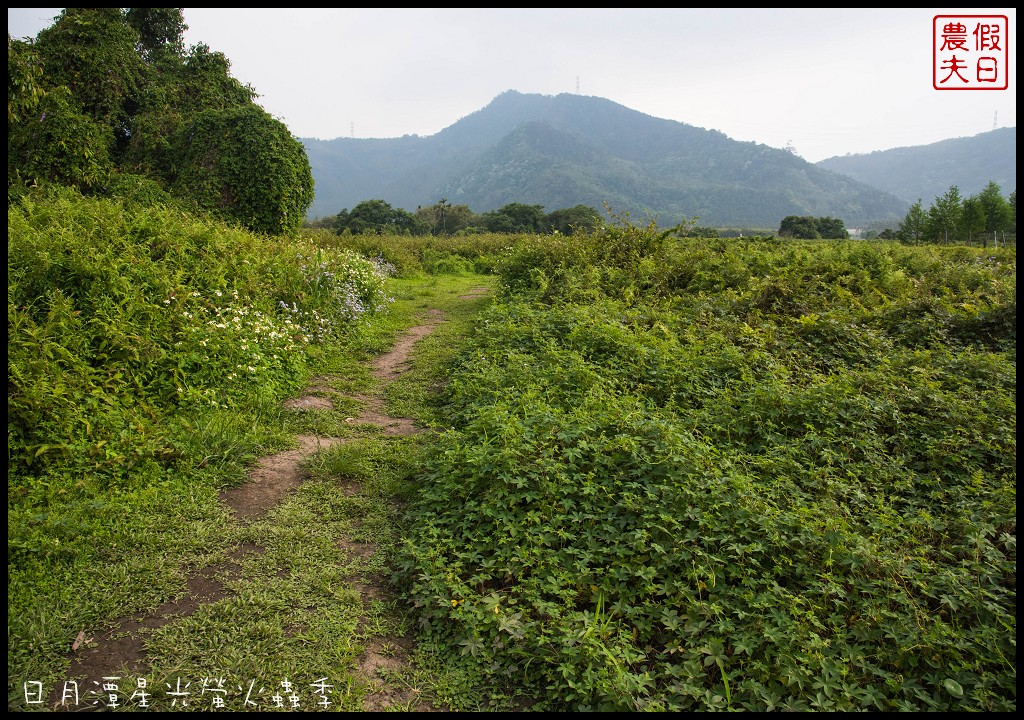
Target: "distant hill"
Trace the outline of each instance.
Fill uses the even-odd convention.
[[[487,212],[513,202],[542,205],[547,212],[583,204],[602,211],[606,201],[615,213],[627,212],[636,220],[652,216],[664,227],[696,216],[702,225],[776,228],[786,215],[836,216],[852,227],[871,221],[902,218],[910,203],[889,193],[808,162],[787,151],[752,142],[735,141],[720,132],[647,115],[602,98],[569,94],[550,96],[507,91],[489,104],[431,137],[407,136],[391,139],[303,139],[316,184],[315,198],[308,215],[314,219],[332,215],[368,199],[382,199],[409,212],[447,197],[450,203],[467,205],[475,212]]]
[[[832,157],[818,162],[817,167],[836,172],[891,193],[911,203],[921,199],[925,208],[955,184],[963,198],[979,193],[991,181],[996,181],[1005,196],[1016,189],[1016,127],[997,129],[970,137],[954,138],[926,145],[898,148],[870,153]]]

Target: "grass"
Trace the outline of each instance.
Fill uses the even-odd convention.
[[[190,419],[184,431],[194,444],[206,443],[202,472],[210,481],[199,485],[169,481],[155,488],[149,506],[119,505],[114,497],[93,521],[95,533],[87,539],[98,546],[91,587],[62,586],[58,578],[10,576],[9,606],[33,607],[9,619],[9,708],[27,710],[23,682],[40,681],[48,690],[68,680],[68,647],[80,628],[95,636],[121,616],[143,617],[167,599],[184,593],[187,575],[206,569],[228,594],[144,634],[145,667],[124,669],[118,690],[122,706],[199,710],[216,708],[266,710],[296,702],[304,710],[408,709],[452,700],[448,680],[433,688],[429,666],[417,667],[410,649],[408,618],[390,586],[391,562],[403,535],[397,513],[403,498],[414,491],[417,462],[430,436],[388,437],[373,428],[346,423],[360,404],[349,393],[385,396],[389,414],[412,417],[428,426],[435,415],[432,396],[445,374],[444,365],[487,297],[459,300],[470,288],[491,285],[493,277],[419,277],[389,280],[395,301],[389,311],[364,324],[342,344],[317,348],[316,377],[330,386],[334,409],[307,412],[268,410],[256,416],[234,414],[214,408]],[[289,437],[302,433],[343,438],[346,442],[310,456],[304,466],[308,478],[295,493],[251,525],[234,521],[218,499],[216,488],[244,481],[244,466],[237,460],[289,446]],[[444,311],[447,322],[419,344],[410,371],[389,388],[369,374],[367,361],[391,347],[400,332],[422,320],[430,307]],[[260,548],[232,560],[240,548]],[[133,555],[120,551],[118,537],[132,538],[121,545]],[[89,696],[106,703],[109,692]],[[31,591],[35,599],[11,600]],[[137,686],[144,678],[149,696]]]

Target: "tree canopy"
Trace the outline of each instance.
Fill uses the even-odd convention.
[[[114,187],[125,187],[124,175],[140,175],[140,180],[126,183],[136,187],[153,184],[190,208],[204,210],[256,232],[277,233],[298,229],[313,198],[313,179],[305,149],[284,124],[255,104],[256,91],[231,76],[228,59],[201,43],[186,49],[183,38],[186,27],[181,8],[67,8],[33,40],[8,39],[9,115],[8,190],[9,199],[33,185],[49,183],[71,186],[85,193],[109,194]]]
[[[415,214],[394,206],[382,199],[361,200],[351,211],[345,208],[328,221],[336,233],[366,234],[458,235],[484,232],[540,234],[557,232],[570,235],[578,230],[591,230],[600,226],[603,222],[597,210],[586,205],[579,205],[545,214],[541,205],[510,203],[497,210],[476,214],[466,205],[451,205],[446,198],[441,198],[436,204],[417,208]]]
[[[787,216],[780,223],[779,236],[800,239],[847,239],[849,235],[842,220],[837,218],[829,217],[795,216]]]
[[[379,199],[373,199],[360,202],[350,211],[343,209],[336,217],[334,228],[337,233],[341,234],[347,231],[353,234],[411,234],[418,235],[427,234],[429,228],[423,220],[401,208],[393,208],[390,203]]]

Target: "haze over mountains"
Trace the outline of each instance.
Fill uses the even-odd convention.
[[[967,197],[981,192],[990,181],[997,182],[1005,196],[1016,189],[1016,127],[996,129],[970,137],[949,139],[926,145],[897,148],[865,154],[852,154],[828,158],[817,163],[818,167],[838,172],[912,202],[920,199],[926,208],[953,185],[957,185],[961,195]]]
[[[701,226],[775,228],[788,214],[839,217],[849,226],[902,218],[912,201],[830,168],[810,163],[787,151],[752,142],[734,141],[722,133],[647,115],[602,98],[569,94],[550,96],[509,91],[435,135],[380,139],[341,138],[326,140],[303,139],[317,188],[308,216],[314,219],[336,214],[365,200],[379,199],[409,211],[447,199],[450,203],[468,205],[473,212],[486,212],[514,202],[540,205],[548,212],[583,204],[603,211],[606,202],[614,213],[628,212],[636,220],[652,217],[665,227],[696,217]],[[939,194],[956,181],[951,177]]]

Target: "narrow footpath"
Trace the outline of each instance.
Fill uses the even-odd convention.
[[[336,413],[340,407],[359,410],[342,421],[353,433],[296,435],[296,447],[258,459],[244,484],[221,491],[220,500],[228,510],[234,540],[219,562],[187,572],[184,591],[143,616],[122,617],[101,633],[81,632],[69,651],[67,676],[80,696],[74,708],[68,705],[68,683],[55,689],[51,698],[53,710],[129,709],[178,710],[287,708],[290,701],[293,709],[444,711],[425,699],[404,668],[411,645],[408,629],[387,618],[394,602],[388,595],[384,574],[387,558],[380,559],[366,515],[357,509],[376,502],[363,495],[362,482],[335,472],[326,492],[348,503],[311,523],[337,535],[329,539],[338,571],[324,582],[311,578],[313,584],[328,586],[326,598],[307,602],[306,615],[283,622],[276,646],[284,656],[296,640],[324,644],[313,628],[315,617],[332,613],[335,605],[358,609],[351,622],[352,644],[336,642],[312,653],[313,658],[335,655],[330,661],[348,665],[345,692],[309,694],[303,699],[271,687],[273,678],[252,679],[242,700],[247,681],[240,677],[186,676],[174,677],[171,668],[203,667],[203,646],[189,650],[183,638],[211,634],[205,642],[232,645],[232,637],[214,640],[218,614],[244,612],[238,608],[257,606],[241,617],[259,618],[261,592],[278,581],[291,583],[301,571],[271,545],[292,531],[290,517],[289,503],[310,480],[310,461],[318,457],[334,457],[330,451],[349,444],[354,451],[335,461],[353,466],[367,463],[360,446],[370,438],[412,438],[423,431],[411,418],[390,416],[385,401],[387,387],[410,370],[415,347],[446,321],[443,310],[426,306],[416,324],[399,334],[390,350],[368,361],[372,390],[340,393],[338,378],[327,373],[314,378],[305,393],[284,403],[287,413]],[[457,299],[472,300],[488,293],[487,287],[472,287]],[[237,666],[249,668],[253,663],[244,650]],[[288,602],[277,601],[279,615],[289,614]],[[285,591],[286,597],[304,593],[305,589]],[[221,658],[233,654],[214,648]],[[274,651],[273,638],[267,638],[270,652]],[[286,679],[276,684],[290,688]],[[161,633],[170,631],[166,644]],[[154,650],[168,644],[167,652]]]

